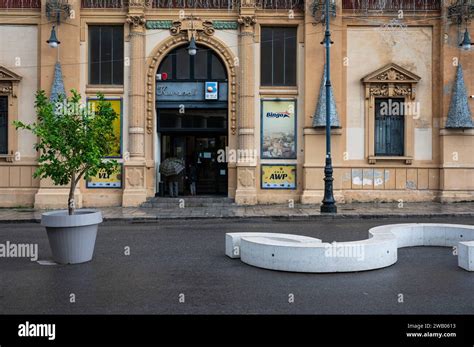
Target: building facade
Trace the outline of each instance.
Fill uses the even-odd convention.
[[[169,157],[178,157],[197,170],[197,194],[231,196],[238,204],[297,202],[320,203],[324,190],[325,130],[324,56],[321,1],[249,0],[182,1],[160,0],[89,0],[62,2],[47,0],[0,0],[0,207],[31,206],[39,208],[63,208],[67,200],[67,188],[31,178],[36,166],[35,138],[29,133],[15,131],[12,120],[35,121],[34,94],[40,88],[51,94],[56,88],[75,89],[82,93],[84,103],[92,102],[99,91],[110,99],[119,116],[117,131],[119,142],[112,156],[120,162],[120,169],[115,175],[81,183],[75,195],[80,207],[137,206],[167,190],[166,179],[159,173],[160,162]],[[331,6],[331,106],[333,172],[336,202],[368,201],[474,201],[474,128],[472,117],[474,86],[474,53],[458,47],[465,29],[474,34],[474,28],[468,18],[457,20],[451,3],[436,1],[379,1],[337,0]],[[47,44],[53,24],[60,43],[56,49]],[[184,175],[179,180],[180,193],[186,196],[189,192]],[[196,41],[197,55],[189,55],[190,40]]]

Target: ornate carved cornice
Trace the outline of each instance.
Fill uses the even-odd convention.
[[[363,83],[366,85],[366,98],[373,96],[385,96],[389,97],[400,96],[407,96],[415,100],[415,86],[420,79],[420,77],[405,69],[395,64],[390,64],[362,78]]]
[[[191,37],[193,32],[198,33],[203,33],[208,36],[212,36],[215,32],[215,30],[213,26],[213,22],[209,20],[204,20],[198,17],[190,16],[177,21],[173,21],[172,25],[170,28],[170,32],[172,36],[176,36],[187,32],[189,40]]]

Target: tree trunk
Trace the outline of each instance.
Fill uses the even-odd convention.
[[[75,206],[74,194],[76,185],[75,176],[75,174],[72,175],[71,183],[68,200],[68,213],[69,215],[73,215],[74,214]]]

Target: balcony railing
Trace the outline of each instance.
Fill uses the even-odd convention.
[[[128,4],[128,0],[81,0],[81,8],[93,8],[98,9],[102,8],[107,9],[119,8],[124,8],[129,5]]]
[[[239,0],[152,0],[152,8],[181,8],[185,9],[187,8],[191,9],[195,8],[200,9],[227,9],[231,10],[238,9],[240,2]]]
[[[3,9],[40,9],[41,7],[41,0],[0,0],[0,8]]]
[[[240,0],[153,0],[152,5],[155,8],[182,8],[215,9],[224,9],[235,10],[239,8],[240,4]],[[269,9],[304,9],[304,0],[256,0],[256,4],[258,8]]]
[[[440,10],[441,0],[343,0],[342,6],[344,10],[369,11],[378,11],[395,12],[400,10],[409,11],[436,11]]]
[[[290,9],[303,10],[304,8],[304,0],[256,0],[256,6],[265,9]]]

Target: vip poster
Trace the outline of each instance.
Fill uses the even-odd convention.
[[[271,100],[262,100],[261,111],[261,155],[262,159],[296,159],[296,99],[273,99]]]
[[[104,99],[111,104],[112,109],[116,112],[117,116],[113,123],[114,132],[115,138],[114,142],[111,147],[111,152],[105,158],[121,158],[122,154],[122,99],[114,99],[112,98],[108,99]],[[95,112],[95,105],[98,100],[96,99],[89,98],[87,103],[91,103],[91,109]]]
[[[111,175],[107,175],[106,170],[100,170],[98,174],[94,177],[90,178],[86,183],[86,188],[122,188],[122,166],[119,164],[116,169]]]
[[[296,165],[262,165],[261,168],[262,171],[261,184],[262,189],[296,189]]]

